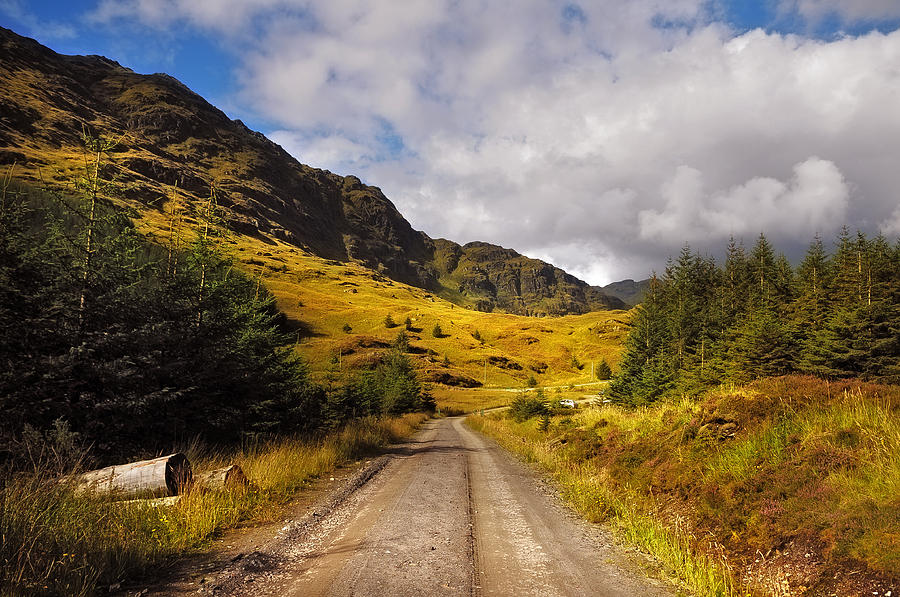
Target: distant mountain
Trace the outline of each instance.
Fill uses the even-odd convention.
[[[558,268],[542,261],[525,257],[513,250],[482,242],[473,242],[462,246],[443,239],[436,239],[434,263],[441,282],[445,287],[457,292],[471,301],[476,309],[488,311],[496,309],[512,313],[560,315],[612,308],[625,308],[625,304],[597,287],[591,286]]]
[[[354,176],[342,176],[301,164],[271,140],[229,117],[178,81],[166,74],[140,75],[102,56],[62,56],[30,39],[0,27],[0,79],[4,91],[0,99],[0,164],[15,164],[18,177],[51,185],[66,185],[83,166],[82,127],[106,137],[122,138],[115,154],[116,178],[122,200],[140,210],[162,210],[176,189],[192,214],[215,191],[225,225],[238,233],[282,241],[328,259],[358,262],[396,280],[430,290],[461,305],[528,315],[558,315],[625,306],[624,301],[549,264],[494,245],[473,242],[464,246],[414,230],[379,188],[366,185]]]
[[[650,283],[650,279],[646,279],[636,282],[630,278],[622,281],[612,283],[601,288],[605,294],[618,298],[630,307],[638,304],[642,301]]]

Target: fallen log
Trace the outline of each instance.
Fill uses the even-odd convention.
[[[240,487],[249,485],[249,481],[243,472],[240,466],[236,465],[226,467],[198,474],[195,481],[198,485],[210,489],[220,489]]]
[[[173,496],[184,492],[191,484],[193,480],[190,463],[184,454],[177,453],[149,460],[112,466],[78,475],[72,479],[66,479],[74,482],[78,490],[101,493],[117,493],[123,497],[131,497],[143,495],[156,496]]]

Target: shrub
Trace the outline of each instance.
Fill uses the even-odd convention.
[[[543,395],[539,393],[536,397],[523,393],[516,397],[512,402],[509,409],[509,413],[512,418],[518,422],[522,422],[549,413],[549,408],[543,399]]]
[[[609,380],[612,376],[612,371],[610,366],[606,359],[602,359],[598,364],[596,368],[595,374],[598,380]]]
[[[433,337],[437,338],[441,338],[445,336],[444,335],[441,327],[439,323],[435,323],[433,330],[432,328],[432,333]]]
[[[405,331],[401,330],[397,335],[394,341],[393,346],[399,351],[404,353],[409,352],[409,338]]]
[[[545,433],[549,430],[550,424],[550,413],[546,412],[541,415],[541,421],[538,427],[539,431]]]
[[[532,388],[537,386],[537,381],[533,374],[530,374],[525,383],[526,387]]]
[[[384,323],[385,327],[389,329],[393,328],[397,325],[389,313],[384,319]]]
[[[345,323],[342,328],[343,332],[346,333],[350,333],[352,330],[352,328],[349,323]]]

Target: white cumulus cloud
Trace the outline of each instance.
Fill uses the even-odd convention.
[[[662,209],[646,209],[638,214],[640,237],[649,240],[664,240],[671,244],[682,242],[703,242],[716,239],[722,241],[730,236],[751,238],[761,232],[780,238],[796,235],[803,241],[809,240],[815,233],[835,231],[845,220],[849,196],[848,185],[835,165],[828,161],[813,157],[794,166],[792,178],[787,182],[761,176],[726,190],[709,193],[705,190],[701,171],[684,166],[678,168],[674,177],[663,185],[660,194],[666,202]]]

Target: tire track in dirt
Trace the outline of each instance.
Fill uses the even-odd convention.
[[[216,595],[325,595],[335,597],[358,595],[420,596],[425,595],[503,595],[528,596],[636,595],[658,597],[674,595],[663,583],[646,578],[641,571],[641,560],[625,553],[602,528],[583,522],[562,506],[556,494],[530,469],[510,456],[495,444],[464,426],[461,419],[443,419],[429,422],[420,433],[362,471],[343,491],[336,492],[325,506],[304,519],[288,525],[263,548],[234,563],[206,591]]]

